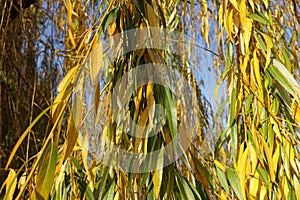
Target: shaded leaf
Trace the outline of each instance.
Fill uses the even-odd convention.
[[[143,16],[145,17],[146,16],[144,4],[144,1],[138,0],[133,0],[133,2],[134,4],[142,15]]]
[[[39,166],[39,170],[37,176],[36,186],[35,190],[35,194],[37,197],[41,197],[48,200],[48,196],[53,186],[53,184],[55,176],[57,157],[57,152],[56,147],[53,142],[50,142],[45,150],[45,151],[40,164]]]
[[[183,199],[187,199],[191,200],[195,199],[193,192],[188,184],[184,178],[179,175],[177,175],[177,184],[180,191],[181,198]]]

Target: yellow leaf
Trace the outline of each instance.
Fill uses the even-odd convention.
[[[113,36],[116,30],[117,30],[116,27],[116,22],[112,22],[109,27],[109,35],[112,36]]]
[[[61,91],[66,89],[67,88],[71,81],[72,84],[72,79],[73,81],[76,75],[76,73],[75,73],[78,68],[77,66],[72,68],[67,72],[67,73],[60,83],[59,84],[57,88],[57,91],[60,92],[61,92]]]
[[[215,165],[224,172],[225,172],[226,169],[225,166],[222,165],[219,161],[215,160],[214,161]]]
[[[263,0],[263,1],[265,5],[266,9],[268,9],[268,0]]]
[[[223,22],[223,5],[222,4],[224,3],[221,3],[219,7],[219,17],[218,15],[219,23],[219,27],[221,27]]]
[[[9,173],[7,179],[5,180],[6,188],[6,192],[4,198],[4,200],[11,200],[13,199],[13,195],[15,191],[17,183],[17,176],[16,172],[12,169],[9,169]]]
[[[231,41],[232,41],[233,25],[233,11],[231,10],[227,10],[225,14],[225,28],[228,35]]]
[[[154,105],[155,103],[155,101],[153,95],[153,85],[152,83],[148,83],[147,86],[146,94],[147,102],[147,106],[149,106],[149,107]]]
[[[142,99],[143,87],[139,87],[138,89],[137,87],[137,93],[134,98],[135,104],[135,111],[136,115],[138,115],[140,104]]]
[[[276,181],[275,180],[275,172],[273,163],[274,163],[272,156],[271,151],[268,145],[262,137],[263,136],[260,136],[262,144],[263,144],[263,148],[266,156],[266,161],[268,162],[269,172],[270,177],[272,182]]]
[[[244,39],[245,49],[247,53],[249,49],[249,47],[250,42],[252,27],[252,23],[251,19],[247,18],[244,18],[242,22],[243,26],[244,34],[243,32]]]
[[[62,102],[68,99],[71,94],[71,92],[70,85],[74,83],[75,78],[77,74],[78,66],[75,66],[69,70],[63,79],[60,83],[57,89],[59,93],[55,99],[51,108],[51,115],[53,119],[53,121],[55,121],[58,114],[60,112],[59,107],[60,107]]]
[[[31,130],[34,125],[38,122],[40,118],[48,112],[52,106],[49,106],[49,107],[43,110],[34,120],[27,128],[22,134],[19,138],[17,142],[11,152],[8,159],[6,164],[5,169],[9,169],[8,168],[16,153],[18,149],[28,134]]]
[[[67,6],[67,20],[68,26],[70,26],[71,28],[72,20],[72,15],[73,9],[72,4],[70,0],[68,0],[67,3],[66,8]]]
[[[239,9],[240,13],[239,11],[240,20],[242,24],[243,27],[244,25],[243,23],[247,15],[247,8],[246,3],[248,3],[244,0],[241,0],[240,3],[240,11]]]
[[[257,196],[257,192],[259,187],[259,177],[258,179],[259,175],[258,172],[256,172],[254,177],[252,177],[249,181],[249,195],[253,197],[256,197]]]
[[[257,154],[254,147],[252,146],[254,145],[250,145],[250,152],[251,168],[251,173],[252,175],[256,172],[257,162],[258,164]]]
[[[265,198],[267,193],[267,189],[264,184],[261,188],[260,186],[259,197],[260,198],[258,199],[263,200],[268,198]]]
[[[67,135],[66,140],[67,141],[66,146],[66,153],[64,155],[63,160],[66,160],[71,153],[72,152],[77,140],[78,135],[77,128],[76,130],[74,121],[73,117],[73,114],[71,114],[68,121]]]
[[[90,75],[91,81],[93,86],[98,83],[99,80],[98,77],[99,74],[104,65],[103,62],[103,56],[102,41],[100,40],[98,44],[91,52],[91,58],[90,56],[91,62],[89,63],[90,65]]]
[[[244,199],[246,199],[246,174],[248,177],[247,171],[246,169],[248,168],[250,163],[249,162],[248,154],[250,149],[248,144],[244,152],[242,152],[242,149],[244,149],[244,145],[243,144],[241,150],[240,155],[242,156],[239,156],[238,164],[237,169],[238,167],[238,174],[240,181],[241,189],[243,196]]]
[[[299,180],[296,174],[293,175],[293,176],[295,191],[296,195],[296,199],[300,199],[300,185]]]
[[[277,171],[277,167],[280,154],[280,147],[277,147],[273,155],[273,162],[275,173]]]
[[[261,116],[261,111],[263,106],[262,102],[264,102],[264,98],[263,87],[260,73],[260,69],[259,60],[257,56],[257,51],[256,49],[253,53],[253,57],[252,62],[251,62],[254,69],[255,78],[258,85],[257,89],[258,95],[258,99],[257,103],[258,107],[257,108],[257,112],[258,116]]]
[[[223,190],[221,190],[220,193],[221,193],[219,197],[220,197],[221,200],[227,200],[228,198],[226,197],[228,197],[227,193]]]
[[[147,10],[147,15],[149,22],[150,26],[153,27],[159,27],[159,20],[154,11],[152,7],[152,6],[147,3],[146,2]]]
[[[273,42],[271,37],[268,35],[264,33],[262,33],[262,37],[263,36],[265,41],[267,45],[267,49],[266,62],[265,67],[266,69],[269,65],[271,61],[271,50],[273,46]]]
[[[93,192],[93,190],[94,186],[92,181],[91,181],[92,179],[90,173],[88,162],[89,152],[88,154],[89,146],[89,134],[85,133],[83,138],[82,145],[82,155],[83,165],[87,174],[89,185]]]
[[[155,198],[158,199],[159,197],[160,190],[161,188],[162,180],[163,170],[161,169],[157,170],[154,171],[152,180],[154,185],[154,190]]]
[[[94,93],[94,110],[96,117],[97,115],[100,101],[100,84],[101,83],[97,82],[96,87]]]
[[[82,104],[82,98],[80,93],[75,93],[73,103],[73,109],[75,126],[78,130],[81,126],[82,119],[83,113],[82,106],[83,102]]]
[[[239,10],[238,4],[236,0],[229,0],[230,2],[234,7],[238,12]]]
[[[300,122],[300,106],[298,106],[296,102],[294,103],[293,103],[291,107],[292,109],[293,114],[295,118],[298,123]]]
[[[69,38],[74,48],[75,47],[77,46],[75,41],[73,33],[71,29],[69,29],[68,34],[69,32],[68,36],[69,34]]]

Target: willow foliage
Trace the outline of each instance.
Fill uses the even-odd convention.
[[[217,198],[224,199],[300,199],[299,125],[300,121],[299,50],[299,3],[293,0],[271,2],[266,0],[180,1],[138,1],[134,0],[118,1],[81,1],[66,0],[52,4],[45,2],[40,3],[49,9],[46,14],[53,16],[54,32],[63,39],[63,49],[55,52],[63,59],[64,77],[57,87],[56,97],[51,105],[36,117],[20,137],[8,159],[5,169],[9,171],[0,191],[6,199],[20,199],[24,198],[41,199],[209,199]],[[159,35],[154,29],[167,30],[171,33],[180,33],[185,36],[184,42],[208,52],[214,62],[213,69],[218,76],[215,92],[216,101],[222,94],[224,98],[217,111],[211,110],[214,104],[205,98],[203,86],[197,72],[201,67],[198,60],[189,60],[184,56],[173,56],[165,49],[141,48],[126,52],[130,45],[130,38],[138,41],[137,33],[133,31],[128,35],[121,35],[128,30],[146,30],[154,39],[150,41],[157,47],[164,44]],[[156,160],[149,160],[150,164],[154,163],[155,169],[136,172],[104,164],[90,151],[103,141],[94,142],[98,138],[85,133],[92,125],[83,123],[92,111],[96,114],[94,119],[100,124],[96,129],[110,141],[108,148],[117,146],[129,152],[146,154],[164,147],[178,137],[183,141],[189,141],[190,145],[182,151],[179,146],[182,155],[166,166],[166,162],[172,159],[174,155],[160,154]],[[119,89],[126,100],[126,91],[131,92],[126,110],[115,113],[114,106],[120,106],[120,102],[115,102],[115,89],[126,74],[147,63],[167,64],[177,71],[176,76],[184,78],[188,84],[187,89],[180,85],[178,94],[174,94],[167,88],[161,85],[152,83],[143,84],[135,89],[131,82]],[[43,144],[36,155],[24,161],[24,165],[17,169],[10,168],[18,149],[38,121],[47,113],[52,123],[51,129],[45,133]],[[128,129],[124,128],[126,116],[133,120],[140,128],[143,134],[150,134],[156,127],[151,117],[154,112],[165,116],[167,120],[161,120],[162,128],[152,137],[133,137]],[[196,96],[190,99],[193,106],[188,115],[184,111],[186,104],[176,97],[181,94]],[[194,128],[186,135],[180,135],[179,126],[190,122]],[[106,38],[113,38],[114,48],[104,49]],[[112,54],[116,52],[122,55],[109,62],[103,58]],[[85,92],[91,89],[82,83],[89,80],[93,89],[88,98]],[[92,109],[85,109],[85,98],[92,104]],[[164,114],[159,113],[159,107],[153,105],[160,105],[165,109]],[[162,76],[166,79],[168,71],[161,70]],[[128,163],[142,165],[129,159]],[[153,72],[144,71],[150,78]],[[225,93],[219,94],[223,88]]]

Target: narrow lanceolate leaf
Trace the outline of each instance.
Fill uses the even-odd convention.
[[[249,18],[245,18],[244,21],[243,25],[244,27],[243,26],[244,34],[243,32],[245,44],[245,46],[246,51],[247,53],[250,45],[251,34],[252,30],[252,23],[250,19]]]
[[[68,120],[67,137],[66,143],[66,147],[64,151],[64,155],[63,160],[66,160],[69,156],[73,150],[74,147],[76,143],[78,135],[78,133],[75,127],[74,118],[73,120],[73,115],[71,114]]]
[[[89,64],[90,74],[91,81],[93,86],[98,83],[99,79],[99,74],[104,65],[103,62],[103,52],[102,41],[100,40],[99,42],[95,42],[95,44],[94,44],[91,52],[91,56],[90,59],[91,59]]]
[[[37,199],[48,199],[49,194],[53,185],[54,180],[55,176],[57,157],[57,152],[56,147],[53,142],[50,142],[45,150],[44,154],[41,161],[39,165],[39,172],[38,170],[36,185],[35,190],[35,194],[34,194]]]
[[[155,198],[158,199],[161,187],[162,182],[163,182],[162,178],[163,174],[163,170],[164,154],[164,149],[163,146],[160,150],[160,151],[159,155],[157,159],[157,163],[156,170],[154,171],[152,180],[154,185],[154,190]]]
[[[77,129],[80,128],[82,119],[82,114],[83,116],[82,111],[83,113],[82,108],[82,98],[80,93],[75,93],[74,97],[73,106],[73,113],[75,126]]]
[[[4,198],[4,200],[11,200],[13,199],[13,195],[15,191],[17,183],[17,176],[16,172],[12,169],[10,169],[9,172],[8,176],[5,182],[6,186],[6,192]]]
[[[53,120],[54,122],[56,119],[59,112],[60,114],[61,103],[65,101],[67,98],[68,94],[70,94],[70,90],[71,91],[69,86],[74,83],[77,72],[79,67],[77,66],[69,70],[58,86],[57,90],[59,93],[56,97],[53,103],[51,110],[51,112]]]
[[[185,179],[183,178],[179,175],[177,177],[177,184],[180,192],[181,198],[182,199],[187,199],[191,200],[195,199],[192,189],[191,189]]]
[[[145,11],[144,1],[136,0],[134,0],[132,1],[140,13],[145,17],[146,16]]]
[[[242,190],[241,192],[240,182],[237,176],[232,169],[228,168],[227,168],[226,172],[228,180],[229,180],[229,182],[238,198],[241,199],[243,199]]]
[[[155,198],[158,199],[159,197],[160,190],[161,188],[162,180],[163,170],[161,169],[157,170],[154,171],[152,180],[154,185],[154,190]]]
[[[230,2],[234,7],[238,12],[239,10],[238,4],[236,0],[229,0]]]
[[[173,138],[177,136],[177,105],[175,100],[174,100],[168,87],[163,87],[162,93],[163,95],[164,103],[166,111],[167,119],[170,129],[171,134]]]
[[[101,26],[98,34],[99,38],[98,40],[99,42],[100,38],[104,33],[107,29],[108,25],[112,22],[112,20],[116,18],[116,16],[119,11],[119,7],[113,9],[106,15],[105,16],[102,21]]]
[[[76,70],[78,70],[78,67],[74,67],[70,69],[59,84],[57,88],[57,91],[60,92],[64,90],[73,79],[73,82],[76,75]]]
[[[294,96],[295,96],[295,89],[298,85],[297,81],[295,79],[292,75],[286,68],[283,64],[278,61],[279,60],[274,59],[273,62],[268,69],[271,75],[285,88],[288,92]]]
[[[159,27],[159,20],[154,11],[152,7],[147,3],[146,2],[147,8],[146,6],[147,10],[147,17],[149,21],[150,26],[153,27]]]
[[[268,20],[256,14],[251,14],[250,13],[249,18],[261,23],[267,25],[269,23]]]
[[[229,188],[225,174],[217,167],[216,166],[216,171],[218,180],[220,181],[221,185],[228,194],[229,192]]]

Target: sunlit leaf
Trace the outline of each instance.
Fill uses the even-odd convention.
[[[232,169],[228,168],[227,167],[226,174],[228,179],[235,193],[239,199],[243,199],[242,190],[241,192],[240,182],[237,175],[235,173]]]
[[[4,200],[12,200],[13,198],[14,193],[17,185],[17,175],[15,171],[13,169],[9,169],[9,173],[4,183],[6,184],[6,190],[4,198]]]
[[[298,84],[294,77],[291,74],[282,63],[281,63],[275,59],[274,58],[273,62],[268,69],[271,75],[285,88],[288,92],[294,96],[295,96],[295,86],[298,86]]]
[[[266,19],[256,14],[251,14],[250,13],[249,18],[261,23],[265,24],[266,25],[269,23]]]

